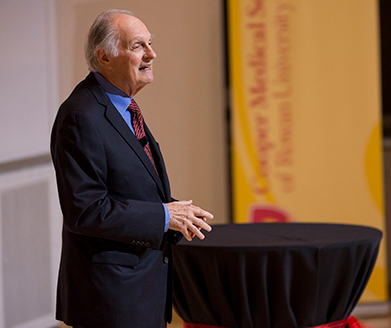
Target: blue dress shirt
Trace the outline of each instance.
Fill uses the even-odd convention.
[[[100,73],[94,72],[94,75],[98,82],[104,90],[114,106],[118,111],[125,121],[133,133],[135,132],[131,123],[131,114],[128,108],[133,98],[131,98],[104,78]],[[170,218],[169,212],[167,206],[163,203],[165,214],[165,233],[168,229]]]

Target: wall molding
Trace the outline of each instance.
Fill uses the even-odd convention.
[[[28,168],[39,165],[46,164],[51,162],[51,159],[50,154],[42,154],[44,155],[35,156],[22,159],[3,163],[0,163],[0,174],[2,173]]]

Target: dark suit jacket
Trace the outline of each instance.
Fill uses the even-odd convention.
[[[177,242],[180,235],[171,231],[164,233],[165,214],[162,203],[172,201],[167,174],[159,147],[146,125],[145,128],[159,176],[136,138],[94,77],[91,73],[77,86],[69,97],[60,107],[52,130],[51,151],[56,173],[60,203],[64,219],[62,252],[58,283],[57,306],[57,318],[71,325],[99,328],[150,328],[161,327],[165,314],[167,321],[171,320],[171,266],[170,244]]]

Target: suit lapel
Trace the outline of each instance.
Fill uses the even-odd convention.
[[[171,195],[169,182],[162,154],[159,147],[158,143],[157,143],[148,127],[144,121],[144,126],[146,135],[148,138],[150,146],[155,162],[155,164],[158,170],[165,193],[166,199],[167,202],[171,202]]]
[[[91,82],[91,84],[89,88],[99,103],[106,107],[105,117],[133,150],[144,165],[158,186],[164,200],[167,201],[168,197],[166,192],[167,188],[164,188],[161,180],[155,170],[151,162],[140,143],[135,136],[117,110],[111,102],[102,88],[91,73],[86,80]],[[159,151],[159,164],[155,163],[157,166],[159,171],[164,172],[164,181],[167,177],[164,166],[162,167],[161,155]],[[154,148],[153,154],[156,155],[156,141],[150,145]],[[149,134],[148,137],[152,136],[151,135],[148,129]]]

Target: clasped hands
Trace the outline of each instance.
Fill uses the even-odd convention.
[[[203,229],[209,232],[213,229],[209,224],[205,223],[207,219],[213,219],[213,215],[210,213],[196,206],[192,205],[192,200],[187,201],[181,201],[166,203],[170,216],[169,229],[181,232],[186,239],[190,241],[196,236],[202,240],[206,237],[202,234],[201,229]]]

